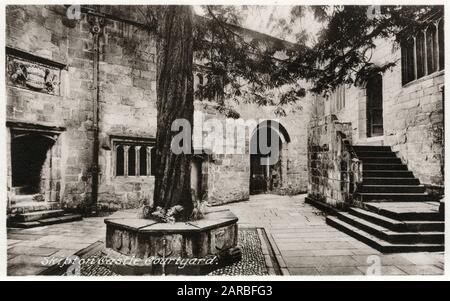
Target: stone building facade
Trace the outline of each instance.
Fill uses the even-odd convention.
[[[6,21],[7,135],[8,213],[58,208],[81,212],[135,208],[152,202],[154,180],[152,166],[152,154],[156,133],[156,60],[155,37],[147,30],[136,6],[97,6],[73,11],[69,18],[65,6],[12,6],[7,6]],[[272,107],[260,107],[250,104],[240,104],[235,108],[242,118],[277,119],[284,129],[279,138],[283,141],[282,160],[276,173],[269,170],[261,175],[272,185],[257,192],[295,193],[306,191],[307,181],[306,138],[306,121],[309,116],[307,105],[286,117],[277,118]],[[202,152],[193,158],[193,187],[197,198],[207,198],[212,205],[248,199],[250,193],[251,163],[247,140],[247,151],[242,154],[218,154]],[[216,102],[197,99],[195,103],[196,110],[210,117],[226,120],[226,115]]]
[[[414,175],[426,188],[428,193],[438,199],[442,198],[444,190],[444,16],[438,13],[431,16],[433,22],[428,28],[400,46],[395,47],[392,40],[378,40],[375,48],[370,55],[372,63],[380,65],[392,61],[397,62],[395,67],[368,80],[364,86],[341,86],[329,97],[311,96],[312,107],[308,136],[309,193],[311,197],[318,199],[336,207],[344,205],[350,201],[354,187],[350,187],[358,180],[353,178],[361,167],[352,163],[347,145],[380,145],[389,146]]]

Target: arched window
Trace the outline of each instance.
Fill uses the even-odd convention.
[[[426,74],[425,65],[425,39],[424,35],[421,31],[417,36],[415,46],[416,44],[416,58],[417,74],[417,78],[421,78],[422,77]]]
[[[443,70],[445,65],[444,60],[445,55],[444,48],[444,40],[445,36],[444,35],[444,21],[445,20],[441,19],[438,24],[438,45],[439,51],[438,49],[439,55],[439,70]]]
[[[408,40],[402,43],[402,48],[401,46],[402,54],[402,80],[403,84],[405,84],[415,79],[416,78],[415,74],[414,45],[414,39],[408,39]]]
[[[405,84],[433,73],[444,68],[444,20],[442,19],[433,21],[428,27],[425,32],[421,31],[415,36],[401,43],[402,79],[402,83]]]
[[[436,37],[436,26],[433,24],[427,28],[426,33],[427,56],[427,62],[428,74],[430,74],[436,71],[437,71],[436,60],[437,55],[438,57],[438,47]]]
[[[114,138],[113,145],[114,143],[114,152],[113,169],[115,172],[115,176],[134,176],[138,177],[143,176],[150,176],[150,171],[151,169],[150,164],[154,159],[150,157],[149,151],[154,145],[153,139],[137,137],[126,137],[124,138]]]
[[[156,167],[157,169],[156,163],[157,165],[156,158],[156,147],[153,147],[151,150],[151,173],[149,174],[154,175],[156,175]]]
[[[136,157],[135,148],[134,146],[130,146],[128,150],[128,175],[133,176],[137,175],[136,174]]]
[[[142,146],[139,151],[140,152],[139,157],[139,165],[140,175],[147,175],[147,147],[143,146]]]
[[[118,146],[116,149],[116,176],[124,176],[124,150],[123,146]]]

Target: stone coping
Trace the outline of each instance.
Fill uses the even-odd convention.
[[[173,224],[167,223],[162,223],[151,219],[135,218],[106,218],[104,221],[106,225],[141,233],[169,233],[202,232],[211,229],[230,225],[236,223],[238,219],[230,210],[226,209],[227,210],[219,210],[206,213],[203,219],[194,221],[182,222],[177,222]]]

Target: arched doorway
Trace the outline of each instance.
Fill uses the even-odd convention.
[[[46,181],[49,181],[52,165],[50,151],[55,142],[54,140],[42,135],[31,133],[15,135],[11,142],[11,154],[12,184],[16,194],[32,194],[41,193],[43,189],[46,185]]]
[[[285,128],[279,122],[272,120],[267,120],[260,123],[253,132],[250,139],[250,194],[255,194],[272,192],[281,188],[283,179],[286,175],[285,168],[286,164],[285,155],[290,138]]]

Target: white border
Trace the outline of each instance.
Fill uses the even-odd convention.
[[[350,280],[355,281],[385,281],[389,280],[423,281],[450,280],[448,269],[449,265],[449,259],[446,251],[445,260],[444,275],[436,276],[120,276],[116,277],[102,276],[87,276],[83,277],[77,276],[54,277],[48,276],[6,276],[7,261],[6,226],[6,163],[6,150],[5,143],[1,143],[0,152],[0,194],[3,201],[0,205],[0,238],[1,242],[0,247],[0,280],[14,280],[37,281],[47,280],[70,281],[131,281],[154,281],[161,280],[168,281],[172,280],[195,281],[235,281],[239,280],[252,281],[291,281],[295,280],[336,281]],[[0,19],[0,39],[1,43],[0,52],[2,72],[0,74],[0,89],[2,97],[0,104],[0,121],[3,125],[0,134],[0,141],[6,142],[6,102],[5,75],[5,32],[6,28],[5,5],[71,4],[106,4],[117,5],[124,4],[128,5],[169,4],[190,4],[194,5],[211,4],[242,5],[242,0],[213,0],[205,1],[193,0],[185,1],[179,0],[153,1],[131,0],[85,1],[49,0],[45,1],[39,0],[30,0],[26,1],[20,0],[7,0],[1,4]],[[246,0],[245,5],[340,5],[344,4],[361,5],[385,5],[392,4],[415,5],[444,5],[444,1],[429,0],[425,1],[409,0],[381,1],[361,0],[357,1],[351,0],[340,1],[308,0],[297,1],[293,0]],[[445,6],[445,43],[449,48],[449,28],[448,7]],[[445,141],[450,141],[449,124],[448,111],[445,115]],[[445,156],[445,187],[449,187],[449,176],[447,171],[449,166],[448,155]],[[450,61],[447,55],[445,69],[449,70]],[[446,239],[445,249],[449,250],[450,242]],[[448,217],[450,209],[447,205],[445,215]],[[445,86],[450,87],[448,83],[449,79],[445,77]],[[446,234],[448,228],[446,219]]]

